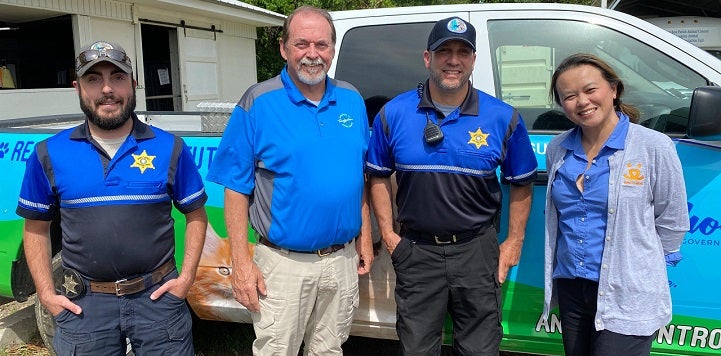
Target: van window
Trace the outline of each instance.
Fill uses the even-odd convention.
[[[641,115],[639,122],[643,125],[665,133],[683,135],[686,131],[691,96],[694,88],[708,84],[708,80],[665,54],[639,41],[612,29],[580,21],[556,20],[514,20],[489,20],[488,26],[494,75],[496,79],[496,95],[518,108],[530,130],[564,130],[571,125],[549,95],[550,81],[554,68],[568,55],[579,52],[591,53],[601,58],[612,66],[624,82],[625,88],[623,101],[639,108]]]
[[[423,51],[427,45],[427,36],[417,35],[430,33],[434,22],[418,23],[394,24],[358,27],[347,32],[343,38],[342,44],[336,48],[342,48],[337,57],[335,78],[349,82],[356,86],[366,101],[370,121],[386,101],[403,92],[416,87],[419,82],[423,82],[429,77],[423,61]]]

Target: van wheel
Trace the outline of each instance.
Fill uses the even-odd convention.
[[[49,352],[52,356],[56,355],[53,348],[53,339],[55,331],[55,321],[51,313],[40,303],[39,298],[36,298],[35,303],[35,313],[38,330],[42,340]],[[53,279],[56,285],[61,281],[63,269],[62,268],[62,263],[61,252],[59,252],[53,257],[51,265]],[[127,355],[130,356],[134,355],[131,349],[130,342],[126,338],[127,344]]]
[[[40,302],[39,298],[36,297],[35,304],[35,313],[38,330],[42,340],[51,355],[55,355],[52,342],[55,330],[55,322],[52,315]],[[51,266],[52,270],[53,280],[58,282],[62,277],[62,264],[61,253],[59,252],[53,257]]]

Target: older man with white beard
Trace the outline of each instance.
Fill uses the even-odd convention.
[[[331,79],[326,74],[335,54],[335,31],[330,15],[322,9],[305,6],[297,9],[285,20],[279,51],[288,64],[278,76],[248,88],[232,114],[207,179],[225,186],[225,216],[232,253],[232,282],[234,297],[252,313],[256,337],[253,347],[253,355],[280,355],[295,356],[303,342],[308,355],[342,355],[341,345],[348,337],[354,311],[358,304],[358,275],[369,272],[373,258],[368,209],[365,197],[364,163],[369,137],[364,101],[356,89],[348,83]],[[258,242],[251,259],[248,246],[248,222],[249,218]]]

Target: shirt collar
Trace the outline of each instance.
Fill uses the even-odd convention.
[[[616,113],[619,118],[619,121],[603,146],[619,150],[625,148],[625,139],[627,135],[630,120],[628,116],[620,111],[616,112]],[[568,150],[582,150],[581,143],[581,130],[579,126],[576,126],[568,136],[561,142],[560,146]]]
[[[137,140],[147,139],[150,138],[155,137],[155,135],[148,125],[140,121],[135,113],[131,113],[131,118],[133,122],[133,127],[130,134]],[[70,135],[70,139],[84,139],[90,141],[91,135],[88,125],[88,119],[86,118],[85,122],[81,125],[77,126]]]
[[[477,116],[479,111],[479,98],[477,92],[469,82],[467,95],[460,106],[460,115],[468,115]],[[429,87],[429,79],[427,79],[423,85],[421,98],[417,107],[423,109],[430,109],[435,110],[431,97]]]
[[[627,134],[630,122],[629,117],[625,114],[619,111],[617,114],[619,118],[619,121],[614,130],[608,139],[606,144],[609,148],[618,149],[625,149],[625,141]]]
[[[299,104],[299,103],[307,100],[295,84],[287,71],[287,63],[281,71],[281,79],[290,100],[295,104]],[[335,92],[336,87],[333,80],[332,80],[326,75],[325,83],[326,85],[326,89],[323,97],[317,107],[323,106],[325,101],[329,103],[336,101]]]

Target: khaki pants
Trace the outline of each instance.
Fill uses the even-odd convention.
[[[358,280],[357,269],[358,257],[352,241],[343,249],[326,256],[291,252],[276,249],[260,244],[255,247],[254,260],[263,275],[267,289],[267,295],[260,298],[261,312],[252,314],[256,339],[253,344],[253,355],[258,356],[296,356],[303,341],[305,344],[304,355],[343,355],[341,346],[348,338],[354,313],[358,306]]]

